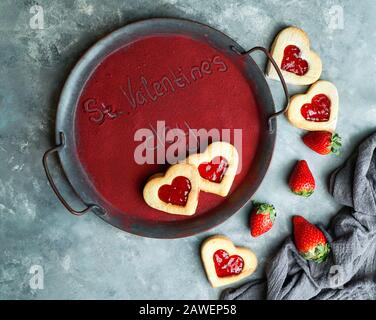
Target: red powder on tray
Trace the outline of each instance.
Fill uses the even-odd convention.
[[[135,132],[142,127],[155,131],[157,127],[157,121],[164,121],[167,128],[179,128],[188,133],[189,129],[230,129],[232,142],[234,129],[242,129],[241,171],[236,177],[232,187],[232,192],[239,185],[252,164],[259,140],[259,114],[251,88],[243,74],[241,63],[232,61],[226,56],[206,43],[180,35],[158,35],[142,38],[118,50],[107,57],[99,64],[85,85],[78,103],[75,116],[76,145],[79,158],[88,178],[100,197],[119,211],[140,218],[161,221],[188,219],[192,217],[167,214],[151,208],[144,202],[142,192],[145,182],[152,174],[165,171],[169,164],[137,164],[134,158],[135,149],[143,142],[135,141]],[[226,199],[216,195],[201,192],[196,215],[200,215],[220,205]]]

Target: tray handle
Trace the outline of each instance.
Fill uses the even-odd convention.
[[[240,55],[248,55],[254,52],[255,51],[259,51],[263,52],[269,61],[271,62],[277,73],[283,88],[286,100],[284,109],[274,113],[268,117],[268,125],[270,133],[274,132],[275,128],[274,128],[272,120],[282,114],[287,110],[289,103],[290,97],[289,99],[289,94],[287,85],[280,70],[280,69],[272,56],[266,48],[259,46],[254,47],[249,50],[244,52],[240,52],[235,46],[231,46],[231,49],[235,52]]]
[[[59,151],[60,150],[64,147],[65,143],[65,139],[64,135],[61,131],[59,135],[60,137],[60,143],[54,147],[46,151],[43,156],[43,165],[47,178],[52,189],[57,197],[67,210],[72,214],[76,216],[80,216],[84,214],[92,209],[96,208],[100,208],[96,205],[85,205],[87,206],[83,210],[79,210],[79,211],[72,208],[64,198],[58,189],[53,179],[48,166],[48,157],[52,154]]]

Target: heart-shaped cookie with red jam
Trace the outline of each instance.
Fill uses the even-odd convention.
[[[287,118],[296,127],[310,131],[327,131],[334,132],[335,130],[338,116],[339,102],[338,91],[332,82],[320,80],[311,86],[306,94],[299,94],[292,97],[287,110]]]
[[[218,287],[230,284],[240,280],[252,274],[255,270],[257,266],[257,256],[249,249],[241,247],[235,247],[231,240],[224,236],[220,235],[216,235],[209,238],[204,241],[201,247],[201,256],[206,273],[209,281],[213,287]]]
[[[187,164],[177,164],[170,167],[164,175],[160,173],[154,175],[150,177],[143,190],[143,196],[146,203],[152,208],[172,214],[181,215],[193,215],[196,211],[199,193],[199,177],[196,168]]]
[[[284,78],[287,83],[298,85],[308,85],[314,83],[320,78],[322,71],[322,63],[320,57],[315,52],[310,49],[310,41],[306,33],[301,29],[294,27],[288,27],[280,32],[274,40],[271,50],[271,54],[280,68]],[[272,79],[279,80],[278,74],[271,63],[269,61],[267,68],[267,76]]]
[[[212,193],[225,197],[229,192],[237,171],[239,162],[239,156],[235,147],[229,143],[218,141],[220,142],[215,142],[209,145],[204,153],[194,154],[190,155],[184,162],[192,165],[196,168],[200,178],[200,189],[203,191]]]

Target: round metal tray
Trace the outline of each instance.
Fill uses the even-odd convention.
[[[93,46],[79,61],[71,73],[63,89],[58,107],[56,122],[56,146],[47,151],[43,158],[43,163],[50,185],[63,205],[74,215],[81,215],[91,211],[107,222],[121,229],[131,233],[143,236],[159,238],[173,238],[189,236],[211,228],[223,222],[241,208],[252,196],[266,174],[273,153],[276,133],[276,117],[285,111],[276,112],[272,96],[269,87],[263,74],[249,54],[255,51],[262,51],[273,64],[279,74],[287,100],[288,96],[287,88],[278,67],[266,49],[259,47],[246,51],[228,36],[206,25],[200,23],[179,19],[162,18],[145,20],[130,24],[108,35]],[[236,58],[243,57],[244,61],[244,72],[253,88],[255,97],[261,113],[260,117],[261,127],[259,146],[252,166],[241,185],[231,194],[230,199],[214,211],[185,220],[152,222],[132,216],[132,212],[117,212],[98,197],[96,193],[91,186],[77,156],[73,126],[75,118],[75,111],[83,86],[97,65],[107,56],[126,44],[152,34],[175,34],[188,35],[196,39],[207,42],[217,50],[227,56]],[[55,184],[49,169],[47,161],[48,156],[57,152],[64,171],[71,185],[86,207],[82,210],[74,210],[61,194]]]

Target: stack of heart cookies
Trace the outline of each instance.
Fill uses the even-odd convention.
[[[334,84],[328,81],[319,80],[322,72],[322,63],[318,54],[311,50],[310,45],[310,41],[306,33],[301,29],[294,27],[288,27],[280,32],[274,40],[271,50],[271,54],[278,65],[286,82],[295,85],[312,85],[305,94],[299,94],[292,97],[287,110],[287,118],[296,127],[310,131],[323,131],[334,132],[336,127],[338,115],[339,101],[338,93]],[[278,80],[278,74],[270,62],[267,67],[267,77]]]
[[[210,144],[204,152],[191,155],[181,162],[171,166],[165,173],[159,173],[150,177],[145,186],[143,192],[143,196],[146,203],[153,208],[170,214],[183,215],[191,215],[195,214],[198,203],[200,191],[212,193],[224,197],[228,195],[236,174],[239,162],[239,156],[235,147],[227,142],[218,141]]]

